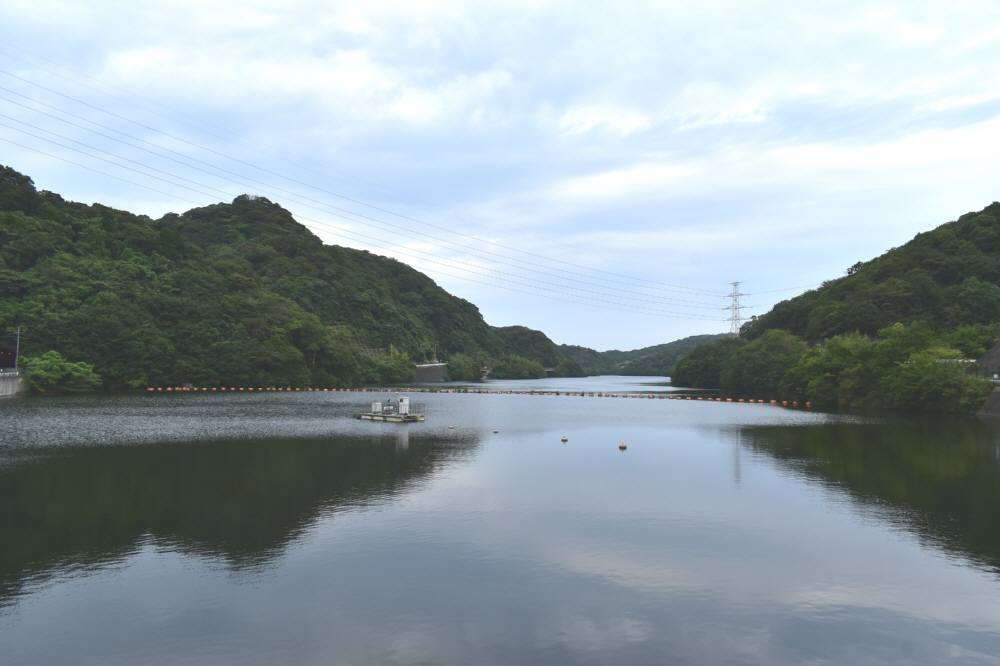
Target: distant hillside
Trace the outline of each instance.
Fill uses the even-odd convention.
[[[575,362],[579,364],[587,375],[597,375],[616,374],[619,360],[624,355],[628,353],[615,350],[600,352],[593,349],[581,346],[560,344],[560,350]]]
[[[190,382],[197,384],[346,384],[408,380],[412,374],[411,362],[462,354],[481,362],[501,358],[555,368],[569,359],[541,333],[520,327],[491,328],[474,305],[447,293],[425,275],[397,261],[358,250],[324,244],[286,210],[264,198],[247,196],[155,220],[102,206],[68,202],[52,192],[37,191],[29,177],[0,166],[0,330],[23,327],[23,353],[29,356],[56,349],[68,359],[93,363],[109,388]]]
[[[602,352],[583,347],[568,345],[563,345],[559,348],[571,359],[580,365],[586,374],[607,374],[661,376],[669,375],[679,361],[699,346],[725,336],[721,335],[706,334],[686,337],[672,342],[630,351],[611,350]]]
[[[495,327],[493,330],[502,348],[540,363],[546,368],[554,368],[567,361],[567,357],[557,345],[542,332],[522,326]]]
[[[746,325],[743,337],[755,338],[767,330],[782,329],[814,342],[838,334],[856,331],[869,336],[895,322],[923,322],[936,329],[972,324],[986,324],[1000,320],[1000,203],[994,203],[980,211],[964,215],[957,220],[920,234],[904,245],[867,262],[860,262],[849,268],[846,276],[825,282],[822,287],[778,304],[769,312]]]

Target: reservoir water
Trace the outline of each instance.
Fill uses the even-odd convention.
[[[12,399],[0,402],[0,662],[14,664],[850,664],[1000,664],[1000,428],[974,419],[873,418],[812,413],[758,405],[558,396],[423,394],[410,396],[427,407],[427,422],[406,425],[360,422],[350,417],[374,397],[360,392]],[[557,390],[670,390],[647,378],[588,378],[526,385]]]

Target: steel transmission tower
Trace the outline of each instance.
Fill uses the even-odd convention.
[[[732,290],[728,296],[731,300],[731,305],[727,308],[730,312],[730,334],[734,336],[739,336],[743,319],[741,312],[746,306],[741,305],[739,297],[747,295],[739,291],[740,281],[731,282]]]

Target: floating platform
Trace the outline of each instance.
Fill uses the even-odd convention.
[[[395,413],[391,414],[371,412],[365,412],[356,417],[363,420],[402,423],[413,422],[423,422],[426,417],[422,414],[401,414]]]
[[[402,397],[395,401],[391,399],[385,402],[377,401],[371,403],[371,410],[358,414],[357,418],[363,420],[400,423],[421,422],[425,420],[425,410],[422,404],[411,404],[408,397]]]

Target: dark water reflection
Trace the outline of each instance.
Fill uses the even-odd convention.
[[[474,442],[455,440],[436,446],[411,445],[405,431],[380,438],[297,439],[216,441],[129,446],[38,449],[12,456],[0,470],[0,539],[0,605],[14,596],[26,582],[38,582],[52,571],[81,570],[119,560],[144,543],[192,554],[218,558],[237,568],[262,564],[276,557],[322,513],[367,508],[392,500],[451,458],[465,456]]]
[[[893,420],[879,425],[847,424],[826,424],[818,427],[790,428],[760,425],[742,430],[742,443],[777,460],[783,467],[801,474],[804,478],[847,493],[865,515],[876,516],[902,530],[916,534],[933,546],[973,561],[995,573],[1000,573],[1000,424],[969,419],[928,419],[917,421]]]
[[[995,428],[976,421],[871,420],[809,414],[759,406],[563,397],[427,395],[429,421],[406,427],[356,423],[349,417],[370,395],[323,394],[18,401],[0,407],[0,602],[0,663],[141,663],[748,664],[1000,664],[1000,449]]]

